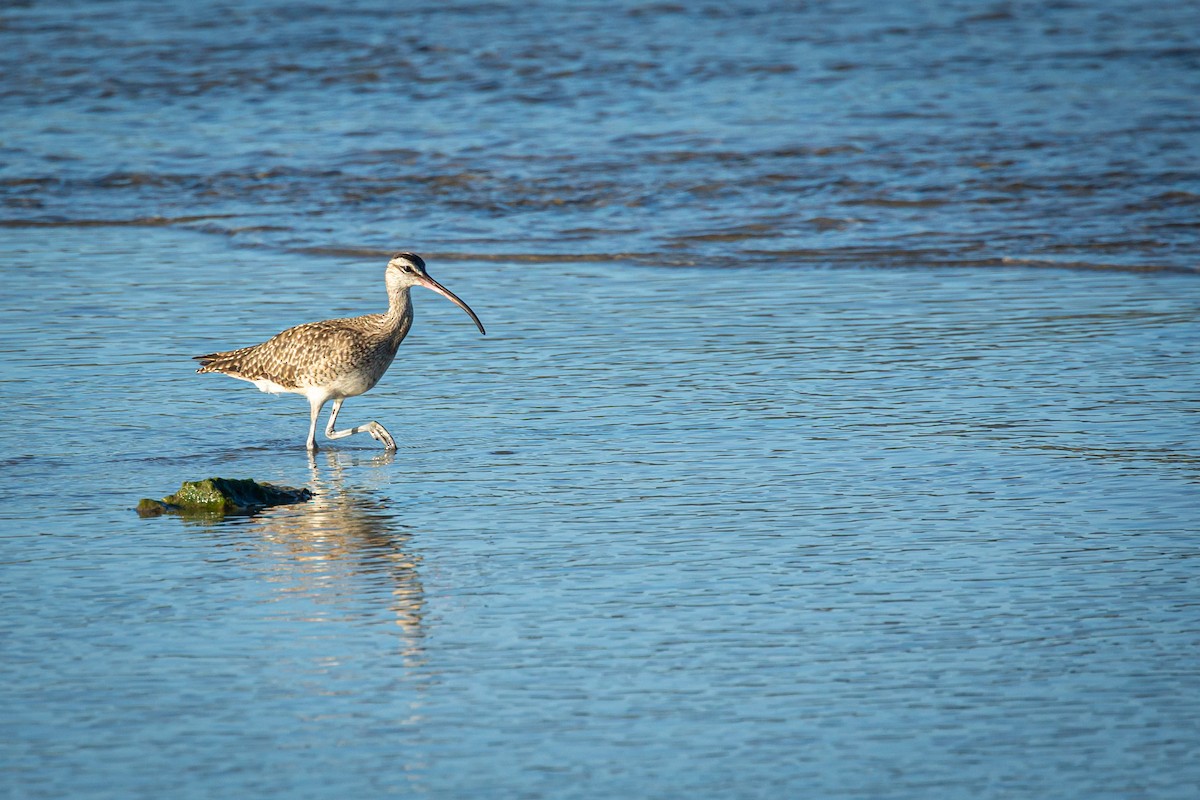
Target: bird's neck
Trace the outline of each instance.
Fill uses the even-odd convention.
[[[388,286],[389,308],[383,319],[385,327],[393,332],[406,331],[411,322],[413,314],[410,296],[410,287],[400,287]]]

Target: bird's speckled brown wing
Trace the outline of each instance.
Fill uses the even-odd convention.
[[[331,320],[302,324],[286,330],[259,345],[196,357],[201,362],[200,373],[217,372],[251,381],[266,380],[288,390],[299,390],[315,386],[329,386],[350,376],[360,376],[370,385],[374,384],[390,364],[401,337],[395,339],[383,332],[381,315],[369,315],[362,317]]]

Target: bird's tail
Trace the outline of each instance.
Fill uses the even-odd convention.
[[[205,355],[191,357],[200,363],[200,367],[196,372],[201,373],[211,371],[209,368],[217,359],[221,354],[216,353]]]
[[[214,373],[235,374],[240,372],[241,357],[248,348],[243,348],[238,350],[219,352],[192,357],[201,364],[196,373]]]

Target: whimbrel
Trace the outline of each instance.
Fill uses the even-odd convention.
[[[397,449],[393,438],[383,426],[374,420],[348,429],[335,430],[335,422],[345,399],[368,392],[388,369],[413,322],[410,288],[421,285],[443,295],[467,312],[483,335],[484,327],[470,307],[428,275],[422,257],[406,252],[394,255],[387,264],[385,275],[389,304],[387,313],[306,323],[287,329],[259,345],[194,357],[202,364],[197,373],[217,372],[254,383],[261,391],[273,393],[296,393],[306,396],[310,405],[310,423],[306,445],[309,451],[318,450],[315,437],[318,417],[326,401],[334,400],[325,433],[328,439],[339,439],[365,431],[391,451]]]

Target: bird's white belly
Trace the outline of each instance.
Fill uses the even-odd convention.
[[[291,392],[295,392],[297,390],[284,387],[268,379],[258,379],[251,382],[262,392],[275,394]]]
[[[377,377],[361,372],[342,376],[332,383],[324,387],[331,397],[353,397],[364,393],[374,386],[377,381]]]
[[[347,373],[331,381],[310,385],[303,384],[298,387],[286,387],[267,378],[252,379],[242,378],[254,384],[260,391],[273,394],[294,393],[307,395],[316,389],[329,398],[357,396],[364,393],[373,387],[381,376],[368,371]]]

